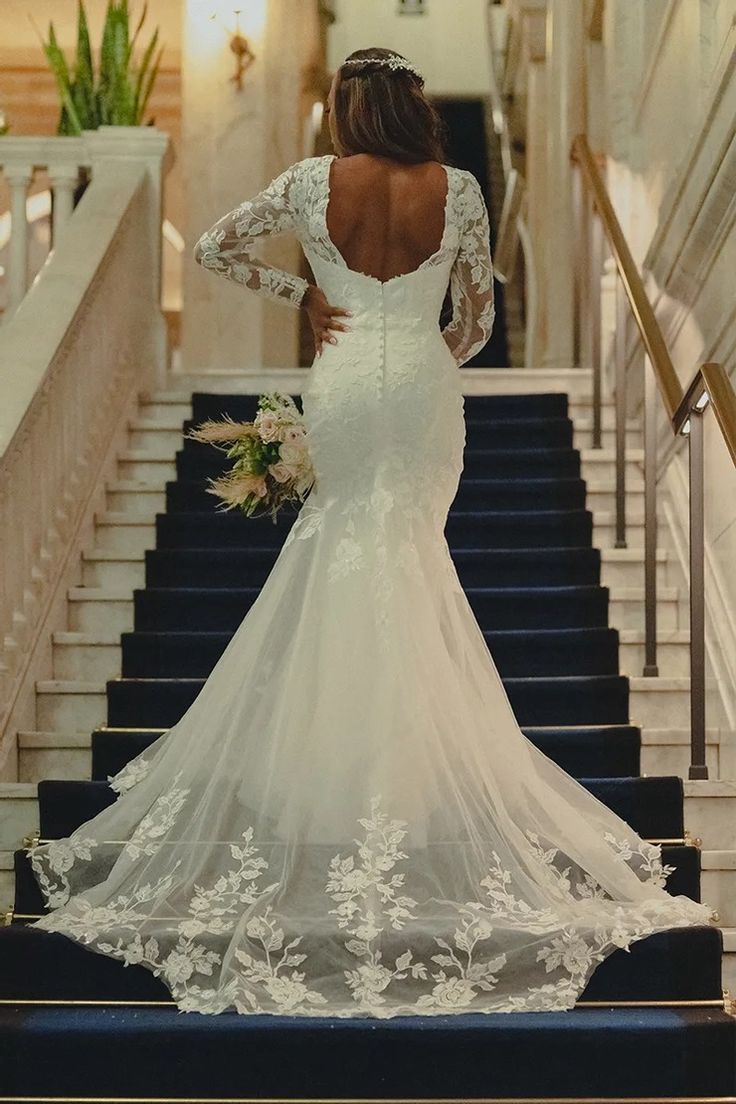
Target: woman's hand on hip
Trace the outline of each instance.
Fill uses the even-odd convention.
[[[335,320],[339,316],[352,316],[352,312],[346,309],[334,306],[329,303],[321,288],[310,283],[302,299],[301,307],[308,314],[312,328],[316,355],[321,355],[324,343],[337,344],[337,339],[330,330],[346,331],[351,328]]]

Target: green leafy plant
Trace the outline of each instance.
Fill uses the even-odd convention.
[[[147,12],[146,3],[135,28],[131,35],[128,0],[108,0],[100,50],[98,73],[95,75],[87,18],[83,0],[78,0],[78,22],[76,58],[71,67],[59,45],[53,23],[49,24],[48,40],[41,43],[57,83],[61,100],[61,113],[58,132],[64,135],[80,135],[84,129],[96,129],[103,125],[141,125],[160,65],[162,49],[157,50],[159,31],[157,27],[141,54],[139,64],[135,64],[134,53]]]

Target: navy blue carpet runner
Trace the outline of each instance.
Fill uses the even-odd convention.
[[[736,1099],[736,1021],[722,1007],[720,932],[714,928],[679,929],[649,937],[611,956],[595,972],[578,1008],[570,1012],[341,1020],[179,1013],[162,983],[146,970],[87,950],[63,935],[31,930],[26,920],[44,910],[24,849],[15,854],[15,919],[0,935],[0,1100],[148,1099],[249,1100],[428,1099],[477,1100],[571,1098]],[[565,394],[466,397],[467,437],[464,477],[445,530],[456,567],[508,691],[519,722],[530,740],[651,841],[664,841],[664,860],[675,868],[667,888],[700,899],[700,851],[684,842],[682,781],[674,777],[640,777],[640,730],[629,722],[629,681],[619,673],[619,634],[609,626],[609,591],[601,583],[601,555],[592,543],[593,525]],[[41,839],[63,837],[117,797],[105,780],[178,720],[196,696],[266,578],[295,514],[277,523],[215,513],[214,499],[205,493],[205,478],[223,470],[224,453],[185,439],[177,456],[177,478],[166,486],[166,511],[156,517],[156,547],[145,553],[146,586],[134,592],[135,629],[122,634],[122,677],[107,682],[108,723],[92,734],[92,778],[88,781],[43,780],[38,785]],[[257,396],[197,394],[185,428],[226,412],[236,419],[254,417]]]

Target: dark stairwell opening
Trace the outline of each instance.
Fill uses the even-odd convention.
[[[501,207],[496,211],[489,173],[491,158],[496,151],[489,149],[487,132],[484,117],[484,106],[481,99],[467,99],[433,98],[433,103],[448,127],[446,155],[448,162],[473,173],[479,181],[489,210],[491,233],[491,251],[495,252],[497,225]],[[504,287],[498,280],[494,280],[496,315],[492,334],[485,346],[466,363],[465,367],[506,367],[510,365],[504,304]],[[441,325],[446,325],[450,317],[450,300],[448,292],[441,318]]]

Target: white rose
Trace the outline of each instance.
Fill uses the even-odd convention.
[[[283,463],[292,466],[298,466],[303,462],[305,452],[304,448],[288,441],[281,445],[279,452],[279,460]]]

